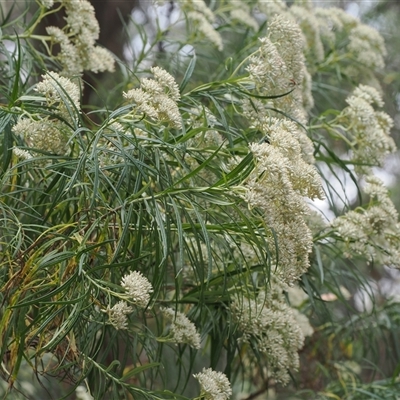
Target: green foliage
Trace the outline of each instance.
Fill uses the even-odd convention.
[[[34,12],[27,7],[20,15],[2,5],[0,60],[0,133],[1,137],[0,258],[1,303],[0,342],[4,396],[51,396],[61,398],[92,395],[94,399],[219,399],[254,397],[342,399],[393,398],[398,390],[398,302],[375,304],[376,297],[366,277],[371,265],[398,266],[398,216],[383,185],[372,173],[395,148],[390,138],[391,118],[377,109],[383,105],[377,79],[375,88],[360,85],[359,74],[375,79],[385,52],[382,39],[375,31],[336,9],[329,14],[302,1],[289,8],[282,2],[214,2],[212,11],[204,2],[179,2],[181,17],[164,31],[155,19],[156,35],[149,26],[132,27],[144,45],[130,67],[121,65],[106,107],[81,103],[85,82],[81,72],[113,72],[112,55],[95,45],[99,29],[89,2],[39,1]],[[66,12],[65,26],[38,36],[35,31],[48,14]],[[334,221],[311,211],[306,201],[322,198],[324,192]],[[371,295],[372,312],[357,310],[350,298],[363,291]],[[28,369],[35,377],[35,386],[26,385]],[[347,192],[355,188],[357,205]],[[81,38],[90,32],[87,46]],[[193,372],[201,387],[194,385]],[[354,51],[358,42],[365,46]]]

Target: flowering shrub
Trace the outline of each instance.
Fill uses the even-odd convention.
[[[196,399],[222,400],[282,390],[296,392],[294,382],[321,398],[340,398],[353,381],[353,389],[377,394],[370,381],[362,381],[362,358],[368,359],[368,347],[359,342],[354,360],[350,350],[336,351],[333,341],[338,339],[337,349],[347,349],[349,334],[359,335],[367,322],[351,308],[347,294],[366,284],[355,270],[371,263],[399,267],[399,217],[386,188],[373,172],[396,147],[389,133],[394,121],[385,113],[376,73],[382,68],[386,49],[378,32],[338,9],[314,8],[309,1],[297,1],[290,8],[283,1],[213,2],[213,10],[203,1],[177,1],[178,18],[157,25],[157,38],[151,42],[151,27],[138,27],[144,47],[140,56],[119,74],[112,54],[95,44],[100,32],[93,8],[87,0],[37,1],[38,12],[14,19],[12,9],[3,23],[0,121],[2,138],[0,259],[1,299],[0,337],[4,391],[35,396],[44,386],[42,376],[64,382],[66,394],[75,391],[77,398]],[[115,102],[103,107],[82,103],[82,92],[87,84],[83,74],[103,72],[115,72]],[[315,82],[334,79],[339,72],[343,89],[342,110],[322,109],[313,100],[322,93]],[[360,202],[356,208],[345,199],[344,213],[338,211],[334,178],[339,170],[357,185]],[[64,27],[47,26],[45,35],[37,35],[35,29],[51,13],[62,13]],[[326,197],[336,215],[329,221],[311,208]],[[31,370],[37,376],[38,386],[25,387],[21,371]],[[329,352],[317,367],[318,353],[328,344]],[[382,378],[380,385],[388,390],[395,380]],[[152,7],[156,20],[161,3]],[[343,306],[329,306],[340,297]],[[340,322],[350,316],[351,326]],[[315,371],[307,372],[307,365],[315,365]]]

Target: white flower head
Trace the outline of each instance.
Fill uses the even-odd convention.
[[[252,17],[250,13],[250,9],[246,4],[242,3],[241,2],[240,7],[241,8],[236,8],[231,11],[230,14],[232,20],[237,21],[242,24],[248,27],[257,32],[259,28],[259,25],[256,19]]]
[[[40,0],[40,2],[44,7],[48,9],[52,8],[54,4],[54,0]]]
[[[109,319],[109,323],[114,326],[115,329],[119,330],[123,330],[127,329],[128,322],[127,319],[127,315],[133,312],[133,309],[124,301],[120,301],[111,308],[108,305],[107,308],[104,312],[108,313]]]
[[[309,299],[309,296],[304,292],[305,291],[301,288],[297,284],[292,287],[289,287],[287,291],[288,296],[290,303],[291,307],[300,307],[303,303]]]
[[[296,20],[302,30],[305,37],[306,43],[306,50],[307,58],[313,62],[321,62],[324,57],[324,50],[320,35],[319,29],[319,25],[318,20],[312,11],[306,7],[302,6],[296,4],[290,7],[290,12]]]
[[[345,30],[351,31],[350,30],[359,24],[359,20],[341,9],[336,7],[328,7],[326,8],[318,7],[314,9],[315,15],[319,21],[319,26],[320,30],[321,38],[326,41],[331,45],[335,42],[337,34]]]
[[[186,0],[180,2],[180,6],[184,12],[195,11],[199,13],[203,14],[207,21],[211,23],[213,23],[215,19],[215,16],[211,9],[208,7],[204,0]]]
[[[32,148],[51,153],[61,155],[65,154],[68,148],[67,143],[70,132],[69,128],[64,125],[61,121],[54,121],[46,119],[36,121],[26,118],[21,118],[12,129],[14,133],[25,139],[27,145]]]
[[[15,147],[12,149],[14,154],[19,158],[26,160],[31,159],[32,157],[32,156],[29,152],[29,151],[21,149],[17,147]]]
[[[259,1],[258,0],[257,5],[261,12],[265,13],[268,17],[270,17],[277,14],[281,14],[286,12],[288,8],[284,1],[282,0],[269,0],[267,1]]]
[[[102,47],[97,46],[93,46],[88,52],[88,56],[86,68],[87,69],[95,73],[107,71],[114,72],[115,68],[115,62],[112,53],[106,49]]]
[[[151,71],[154,75],[155,79],[143,78],[141,81],[141,87],[133,89],[123,93],[124,98],[135,103],[137,111],[145,114],[149,117],[157,121],[169,123],[170,126],[179,129],[182,127],[182,120],[177,103],[180,98],[179,88],[174,79],[170,74],[161,68],[157,67],[152,67]]]
[[[80,107],[80,94],[79,87],[69,79],[61,76],[55,72],[46,72],[48,73],[42,76],[43,80],[37,84],[35,90],[39,93],[44,95],[46,99],[48,107],[56,107],[60,116],[67,120],[71,120],[71,118],[76,118],[76,114]]]
[[[141,308],[145,308],[150,300],[150,295],[153,291],[153,287],[147,278],[143,276],[141,272],[135,271],[124,276],[121,281],[121,285],[131,297],[131,301],[136,305]]]
[[[274,231],[274,237],[270,236],[271,252],[273,259],[277,264],[276,274],[287,284],[292,285],[309,267],[309,254],[312,250],[313,242],[312,234],[306,223],[305,218],[310,209],[305,201],[304,196],[311,198],[323,198],[324,195],[320,177],[316,168],[308,163],[313,161],[312,152],[312,143],[305,134],[300,131],[295,124],[283,119],[269,118],[267,120],[253,121],[258,129],[268,137],[269,143],[251,143],[249,147],[254,156],[255,168],[246,179],[245,184],[246,193],[242,195],[250,208],[257,208],[263,213],[266,224]]]
[[[99,36],[100,31],[99,24],[95,16],[95,12],[94,8],[90,2],[86,0],[63,0],[62,2],[66,10],[67,17],[66,18],[67,23],[70,29],[73,34],[80,34],[84,29],[86,34],[86,40],[93,41],[97,40]]]
[[[186,317],[186,315],[178,311],[176,311],[170,308],[161,308],[162,314],[171,321],[170,332],[175,343],[185,343],[194,348],[199,349],[201,345],[201,339],[199,334],[196,329],[195,325]]]
[[[62,0],[61,4],[65,9],[65,20],[67,24],[63,29],[52,27],[45,28],[52,40],[60,45],[60,51],[55,57],[61,64],[63,68],[62,74],[67,76],[78,75],[82,74],[84,70],[90,70],[95,73],[105,71],[114,72],[114,60],[111,54],[108,50],[95,46],[96,41],[99,37],[100,29],[99,24],[95,16],[95,10],[88,0]],[[48,4],[50,0],[45,0]]]
[[[192,25],[196,26],[196,32],[201,34],[210,42],[217,47],[218,50],[221,51],[223,50],[223,43],[222,38],[218,31],[214,29],[213,25],[211,24],[203,14],[197,11],[190,11],[186,14],[188,19]]]
[[[361,84],[353,91],[353,96],[364,99],[366,101],[370,104],[375,104],[379,107],[382,107],[384,104],[382,97],[378,90],[370,86]]]
[[[210,368],[203,368],[202,372],[193,375],[200,383],[201,390],[201,394],[205,400],[227,400],[232,396],[232,391],[230,383],[228,379],[224,373],[215,371]]]
[[[277,49],[293,79],[297,82],[301,82],[302,80],[304,63],[304,57],[303,50],[305,46],[305,39],[301,29],[297,23],[284,15],[276,15],[271,21],[268,27],[269,38]]]
[[[379,178],[373,175],[370,175],[365,177],[365,183],[364,189],[365,193],[379,200],[385,200],[383,199],[389,198],[389,191],[384,185],[383,181]]]
[[[383,185],[381,180],[373,176],[367,176],[364,191],[371,197],[369,205],[361,210],[351,210],[332,221],[332,225],[343,242],[346,250],[350,250],[348,255],[353,256],[357,254],[361,255],[371,262],[373,261],[380,264],[400,268],[400,225],[398,221],[398,213],[389,196],[389,192]]]
[[[70,39],[59,27],[50,26],[46,27],[46,31],[51,38],[54,42],[60,44],[60,51],[56,57],[59,61],[63,68],[63,75],[70,76],[77,75],[81,74],[84,68],[82,62],[83,61],[80,55],[78,50],[71,41]]]
[[[175,80],[173,76],[163,69],[157,66],[150,69],[154,76],[157,82],[166,90],[168,95],[172,100],[176,101],[180,100],[180,94],[179,87]]]
[[[267,293],[261,291],[256,299],[252,299],[239,295],[231,304],[232,320],[243,335],[239,338],[239,343],[255,343],[258,350],[266,359],[268,363],[268,372],[276,381],[286,385],[290,380],[288,370],[298,370],[299,366],[299,358],[298,351],[303,347],[304,341],[304,334],[296,319],[295,310],[288,305],[283,292],[287,287],[276,279],[273,279]],[[309,327],[307,333],[312,333]]]
[[[353,53],[355,60],[369,68],[376,69],[384,68],[384,58],[387,53],[383,39],[376,29],[373,28],[364,24],[359,24],[349,32],[349,43],[347,47],[348,50]]]
[[[249,64],[246,69],[249,73],[249,79],[254,82],[258,93],[269,96],[287,94],[282,97],[278,97],[270,101],[270,106],[287,113],[300,122],[307,123],[307,114],[305,108],[311,108],[313,101],[311,94],[311,87],[305,64],[305,59],[303,51],[305,43],[305,38],[298,24],[286,13],[282,15],[276,15],[272,17],[268,25],[267,36],[260,39],[260,48],[249,59]]]
[[[348,107],[344,108],[339,117],[342,123],[346,124],[348,127],[346,131],[351,143],[352,159],[355,165],[356,172],[366,175],[371,174],[371,166],[381,166],[385,157],[396,150],[396,146],[392,137],[390,137],[390,130],[393,125],[392,119],[384,112],[375,110],[374,105],[381,107],[383,104],[382,97],[376,89],[365,85],[359,85],[354,91],[346,100]]]
[[[82,384],[75,389],[75,392],[77,400],[94,400],[94,399],[88,391]]]
[[[258,53],[254,56],[250,57],[250,65],[245,68],[249,73],[250,79],[254,81],[257,86],[262,92],[276,90],[284,92],[287,88],[288,76],[289,76],[286,65],[275,46],[268,37],[259,38],[260,46]]]
[[[298,310],[294,308],[291,309],[294,318],[301,330],[305,338],[313,335],[314,331],[313,327],[312,327],[308,318],[305,314],[302,313]]]

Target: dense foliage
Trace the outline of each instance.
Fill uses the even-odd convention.
[[[130,66],[96,44],[100,31],[91,4],[85,0],[41,0],[33,7],[2,5],[0,56],[1,196],[0,266],[1,294],[0,344],[4,395],[14,399],[44,397],[90,399],[209,399],[296,398],[345,399],[394,398],[400,386],[397,378],[400,353],[392,344],[399,332],[398,303],[374,304],[374,288],[367,279],[370,268],[400,268],[400,226],[397,212],[382,181],[374,173],[397,147],[389,134],[394,123],[384,109],[379,78],[387,51],[380,33],[339,9],[314,7],[310,1],[295,1],[290,7],[282,1],[181,1],[147,5],[147,24],[133,22],[127,29],[139,47]],[[102,73],[96,91],[107,95],[84,97],[88,77]],[[60,13],[59,26],[45,26],[45,34],[36,33],[47,16]],[[357,294],[361,303],[370,296],[373,309],[356,305]]]

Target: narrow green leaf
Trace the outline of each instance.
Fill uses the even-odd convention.
[[[185,74],[180,85],[180,92],[182,93],[189,81],[192,76],[193,72],[194,71],[197,59],[196,54],[194,53],[185,72]]]

